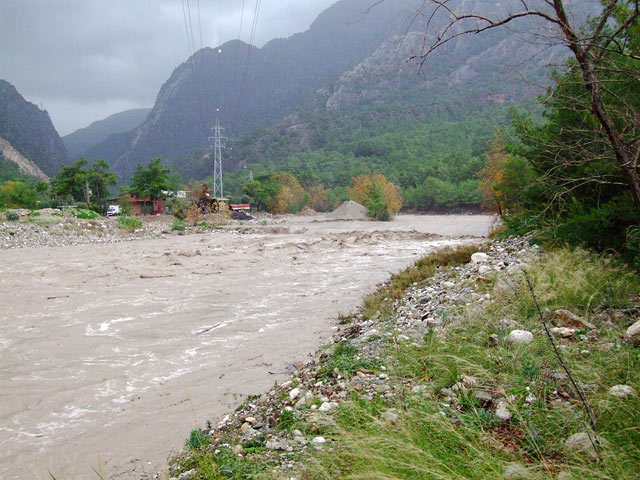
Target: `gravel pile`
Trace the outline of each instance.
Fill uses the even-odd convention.
[[[335,220],[364,220],[368,219],[368,209],[355,201],[350,200],[344,202],[331,213],[327,214],[325,218]]]

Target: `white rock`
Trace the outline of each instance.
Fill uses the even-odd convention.
[[[419,394],[424,393],[428,391],[428,387],[425,385],[417,385],[412,388],[412,393],[417,394]]]
[[[537,398],[535,394],[531,393],[526,397],[525,401],[526,403],[531,404],[535,403],[537,400]]]
[[[508,404],[504,402],[500,402],[497,407],[495,412],[498,419],[503,422],[507,422],[511,420],[512,416],[512,414],[508,409]]]
[[[625,385],[615,385],[610,388],[608,392],[611,395],[620,398],[626,398],[630,397],[635,396],[635,391],[631,386]]]
[[[268,442],[267,440],[265,447],[270,450],[286,450],[288,446],[283,443],[276,440],[269,440]]]
[[[484,263],[488,263],[490,258],[486,253],[479,252],[472,254],[471,259],[472,263],[477,264]]]
[[[514,330],[509,333],[506,340],[514,344],[529,344],[533,342],[534,338],[533,334],[531,332],[523,330]]]
[[[193,478],[196,474],[197,473],[195,469],[193,469],[179,475],[178,478],[178,480],[189,480]]]
[[[320,436],[313,438],[312,443],[317,445],[326,443],[326,439],[324,437]]]
[[[566,440],[565,444],[565,448],[570,451],[580,453],[587,453],[591,458],[596,459],[597,455],[596,451],[593,446],[592,440],[598,444],[605,446],[607,442],[603,439],[591,433],[591,438],[589,436],[586,432],[581,432],[573,435]]]
[[[486,265],[480,265],[478,268],[478,272],[480,275],[484,275],[490,272],[491,270],[492,269],[488,266]]]
[[[319,408],[318,410],[322,412],[327,412],[338,406],[338,404],[334,402],[324,402]]]
[[[389,423],[393,425],[395,425],[397,422],[399,418],[398,414],[390,410],[384,413],[383,413],[382,417]]]
[[[509,463],[505,468],[503,475],[503,479],[524,479],[529,478],[529,473],[527,469],[523,465],[516,463]]]
[[[626,333],[629,338],[636,346],[640,344],[640,321],[637,321],[627,329]]]
[[[241,455],[245,452],[243,447],[241,446],[243,445],[236,445],[231,448],[233,455]]]
[[[293,388],[289,393],[289,398],[292,402],[295,398],[297,398],[300,393],[300,389],[298,388]]]
[[[244,421],[249,424],[254,425],[258,422],[257,421],[254,417],[246,417]]]
[[[551,333],[562,338],[570,338],[574,336],[576,332],[576,330],[571,328],[563,327],[556,327],[551,329]]]

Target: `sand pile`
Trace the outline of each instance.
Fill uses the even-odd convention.
[[[343,203],[335,210],[327,215],[326,218],[330,219],[341,220],[362,220],[368,218],[368,209],[362,205],[356,202],[350,200]]]

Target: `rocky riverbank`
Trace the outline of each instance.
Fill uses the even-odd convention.
[[[203,217],[197,226],[185,226],[183,230],[171,229],[175,218],[169,215],[147,216],[140,217],[141,225],[136,229],[122,228],[117,217],[102,217],[86,210],[68,209],[46,209],[31,211],[23,209],[13,209],[0,214],[0,249],[51,247],[58,247],[93,244],[104,244],[145,239],[161,238],[171,235],[183,235],[187,233],[204,233],[227,224],[236,223],[226,218],[212,215]],[[250,225],[257,224],[256,220],[241,222]]]
[[[487,378],[470,373],[472,368],[443,385],[428,374],[409,376],[400,374],[396,355],[403,351],[424,352],[425,342],[447,343],[454,332],[477,329],[471,318],[493,308],[514,292],[525,271],[544,257],[540,250],[525,239],[517,238],[495,243],[484,251],[475,253],[462,264],[439,268],[428,278],[414,282],[392,304],[391,311],[382,307],[391,300],[393,279],[380,289],[386,297],[378,304],[369,299],[360,312],[340,319],[331,343],[304,363],[297,365],[290,379],[259,396],[250,399],[215,425],[193,431],[184,454],[174,460],[164,478],[184,480],[202,478],[203,451],[208,452],[207,461],[233,478],[246,478],[236,473],[268,471],[275,478],[316,478],[300,474],[308,468],[309,455],[322,458],[323,452],[342,452],[355,446],[342,444],[338,416],[352,408],[355,401],[370,405],[361,414],[381,429],[399,429],[407,423],[406,415],[410,405],[431,404],[444,425],[465,426],[470,408],[486,425],[486,434],[503,463],[494,465],[496,478],[538,478],[534,460],[527,456],[520,458],[524,410],[547,409],[551,411],[580,408],[579,394],[572,390],[567,374],[558,366],[540,368],[544,387],[532,380],[518,395],[505,377]],[[619,351],[633,343],[631,326],[626,337],[617,335],[635,320],[630,311],[603,310],[598,313],[598,327],[565,310],[560,310],[548,318],[561,352],[585,358],[594,350],[601,352]],[[476,338],[471,348],[482,351],[499,363],[504,361],[499,352],[516,352],[537,345],[547,348],[544,331],[540,322],[535,328],[512,316],[503,316]],[[600,438],[586,430],[565,437],[560,444],[567,451],[584,452],[587,458],[597,455],[589,435],[599,443]],[[612,386],[605,398],[635,398],[634,382]],[[577,381],[581,392],[596,393],[600,388],[596,384]],[[373,411],[378,418],[368,418]]]

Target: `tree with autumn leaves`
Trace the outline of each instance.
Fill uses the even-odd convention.
[[[500,215],[511,214],[521,211],[527,204],[526,200],[528,190],[534,183],[536,175],[529,163],[523,157],[507,152],[502,134],[497,134],[490,144],[485,167],[477,175],[480,180],[479,192],[482,198],[482,207],[490,212],[494,212]]]
[[[378,220],[390,220],[392,216],[398,213],[402,207],[403,199],[399,187],[388,181],[384,175],[378,173],[374,173],[369,175],[363,175],[356,177],[352,180],[352,187],[348,190],[353,200],[364,205],[368,208],[370,216]]]

